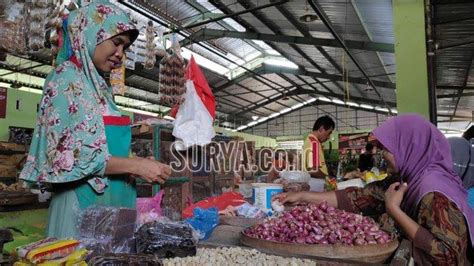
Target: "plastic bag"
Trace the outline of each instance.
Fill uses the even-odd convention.
[[[65,259],[76,252],[80,253],[79,256],[75,256],[78,260],[83,260],[88,251],[80,248],[80,242],[76,240],[72,239],[66,239],[46,238],[33,243],[22,246],[17,247],[16,250],[17,255],[21,262],[26,263],[37,264],[42,262],[59,261]]]
[[[136,219],[136,209],[109,207],[92,207],[85,210],[82,214],[80,219],[77,238],[81,241],[87,249],[99,254],[112,253],[126,253],[135,251],[135,244],[134,235]]]
[[[216,197],[211,197],[205,200],[200,201],[184,209],[182,214],[183,218],[189,218],[193,216],[193,212],[195,208],[199,207],[205,209],[215,207],[219,211],[225,210],[229,206],[240,206],[246,202],[241,194],[234,192],[226,192],[221,195]]]
[[[215,116],[215,99],[205,77],[193,58],[190,59],[186,74],[186,92],[184,98],[184,103],[180,105],[174,122],[173,135],[183,141],[185,148],[187,148],[193,145],[205,145],[210,143],[215,134],[213,126],[213,120]]]
[[[219,223],[219,216],[217,208],[202,209],[198,207],[193,210],[194,217],[184,220],[188,223],[199,233],[199,239],[204,240],[208,238],[212,233],[214,229]]]
[[[255,218],[262,219],[266,217],[267,216],[265,212],[259,208],[252,205],[248,203],[244,203],[236,208],[236,213],[238,216],[242,216],[248,218]]]
[[[309,174],[309,173],[301,171],[290,171],[284,170],[279,173],[280,178],[281,178],[289,183],[307,183],[310,181],[311,177]]]
[[[160,190],[154,197],[144,198],[137,198],[136,206],[137,214],[137,224],[141,225],[142,224],[156,220],[159,217],[163,216],[161,206],[161,202],[164,194],[164,190]]]
[[[193,256],[196,255],[196,247],[198,240],[198,236],[191,226],[189,224],[182,222],[172,222],[154,221],[156,222],[147,223],[141,226],[135,234],[137,253],[153,254],[160,258],[167,258]]]

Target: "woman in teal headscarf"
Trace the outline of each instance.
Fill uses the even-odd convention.
[[[136,191],[127,174],[137,175],[146,181],[163,183],[170,173],[170,167],[153,160],[141,158],[128,158],[131,138],[130,119],[122,115],[114,102],[111,88],[103,77],[105,73],[121,66],[124,52],[137,37],[138,32],[124,11],[106,1],[96,1],[91,4],[71,12],[64,21],[62,35],[63,42],[57,60],[57,67],[46,79],[35,130],[28,157],[20,178],[31,183],[36,183],[43,188],[47,184],[54,192],[50,207],[47,235],[57,237],[68,237],[75,236],[76,226],[80,211],[90,206],[111,206],[135,208]]]

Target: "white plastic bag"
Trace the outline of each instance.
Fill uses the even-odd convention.
[[[213,120],[201,99],[199,98],[192,80],[186,80],[186,91],[184,103],[180,105],[174,122],[173,135],[177,138],[181,139],[186,149],[193,145],[205,145],[210,143],[215,134],[215,132],[212,123]]]
[[[310,181],[311,177],[309,174],[309,173],[301,171],[290,171],[284,170],[279,173],[280,178],[281,178],[289,183],[307,183]]]

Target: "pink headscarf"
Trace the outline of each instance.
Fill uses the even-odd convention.
[[[395,159],[396,169],[408,184],[408,189],[404,197],[402,208],[405,212],[414,217],[420,200],[429,192],[440,192],[453,202],[465,216],[468,225],[472,243],[474,236],[473,231],[474,227],[474,213],[467,203],[467,193],[462,184],[460,177],[454,172],[449,143],[442,133],[432,124],[419,115],[413,114],[407,114],[394,117],[389,119],[373,131],[374,135],[378,140],[389,152],[393,154]]]

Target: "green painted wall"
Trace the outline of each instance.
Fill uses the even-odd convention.
[[[0,119],[0,141],[7,141],[9,137],[8,129],[10,125],[11,126],[34,128],[36,119],[36,111],[37,105],[40,101],[42,95],[29,92],[21,91],[14,89],[7,89],[7,111],[5,119]],[[16,108],[16,101],[20,99],[20,107],[18,111]]]
[[[42,95],[30,92],[17,90],[18,89],[10,89],[10,87],[7,91],[7,111],[5,119],[0,119],[0,141],[8,141],[9,135],[8,129],[10,125],[11,126],[34,128],[36,121],[36,114],[37,116],[36,108],[41,99]],[[131,117],[133,121],[133,113],[131,112],[122,110],[123,114]],[[19,110],[16,110],[16,103],[17,99],[21,101]]]
[[[12,252],[17,246],[28,244],[41,239],[45,238],[46,228],[48,213],[48,209],[35,209],[37,210],[32,210],[9,212],[0,212],[0,227],[12,227],[18,229],[23,233],[13,232],[14,241],[8,243],[4,245],[4,250],[8,252]]]
[[[399,114],[404,113],[419,113],[429,120],[429,106],[428,83],[425,30],[425,13],[424,0],[393,0],[395,43],[396,71],[396,79],[397,109]]]

